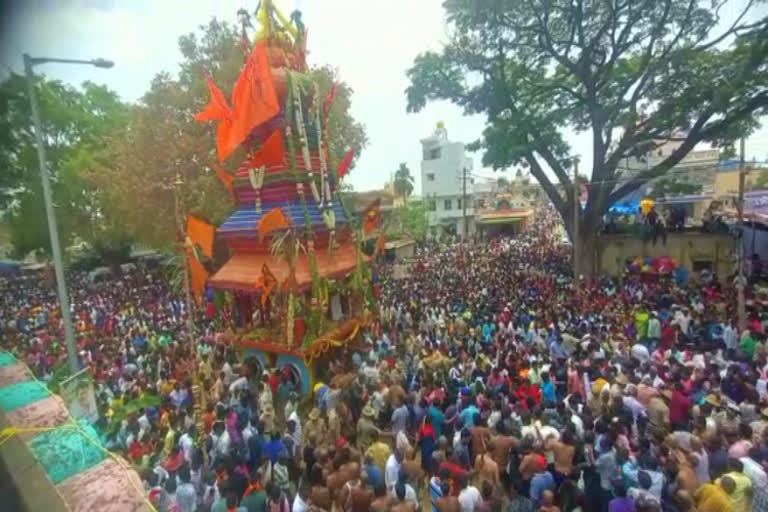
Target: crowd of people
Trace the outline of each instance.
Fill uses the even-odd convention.
[[[390,266],[377,267],[382,283],[376,324],[364,333],[360,344],[333,353],[327,365],[329,375],[308,397],[300,397],[294,375],[241,360],[232,345],[233,334],[225,323],[196,316],[197,339],[185,339],[185,306],[157,274],[143,269],[96,287],[72,287],[80,357],[95,378],[108,446],[133,462],[145,482],[149,498],[160,511],[293,511],[574,512],[739,512],[768,510],[768,423],[766,315],[761,301],[748,290],[748,328],[738,332],[735,289],[710,272],[680,280],[627,275],[620,280],[603,277],[575,282],[570,273],[569,248],[559,244],[557,216],[542,209],[529,229],[516,237],[421,247],[406,276],[396,280]],[[20,354],[39,375],[47,375],[65,357],[51,284],[1,281],[0,316],[5,327],[4,346]],[[148,393],[158,394],[161,403],[139,409],[114,422],[114,411]]]

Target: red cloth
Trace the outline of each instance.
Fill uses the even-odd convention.
[[[440,470],[447,469],[450,474],[450,495],[454,496],[458,495],[459,491],[456,480],[462,475],[467,475],[467,472],[461,467],[457,465],[450,462],[443,462],[440,466]]]
[[[685,424],[688,422],[690,407],[691,409],[691,402],[690,398],[680,391],[675,390],[671,397],[669,407],[669,415],[670,423],[677,424]]]

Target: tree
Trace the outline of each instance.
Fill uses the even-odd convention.
[[[216,161],[214,125],[195,122],[194,117],[210,100],[204,73],[209,74],[228,98],[241,70],[245,57],[240,30],[231,24],[213,19],[206,25],[201,25],[199,33],[190,33],[181,37],[179,43],[182,59],[178,79],[167,73],[157,73],[148,90],[134,109],[127,130],[114,134],[110,149],[112,157],[102,165],[92,168],[89,176],[102,192],[112,217],[121,219],[131,234],[141,241],[156,247],[168,247],[175,242],[174,209],[174,183],[179,176],[178,195],[187,211],[213,223],[221,222],[233,211],[234,205],[216,176],[213,166]],[[345,83],[339,81],[335,70],[327,66],[310,69],[323,95],[337,81],[336,98],[330,114],[331,149],[336,163],[352,148],[358,155],[367,143],[364,127],[353,119],[349,113],[351,90]],[[222,167],[233,173],[246,156],[239,149]],[[146,222],[149,214],[153,222]]]
[[[414,201],[407,204],[404,204],[395,209],[393,221],[389,223],[387,231],[387,237],[398,237],[404,235],[412,238],[418,241],[422,241],[426,239],[428,229],[427,214],[427,206],[425,201]]]
[[[666,197],[671,197],[685,195],[697,194],[701,192],[703,185],[699,182],[690,182],[674,176],[667,176],[656,181],[652,185],[652,190],[650,196],[656,199]]]
[[[502,176],[498,178],[497,179],[497,187],[502,190],[505,190],[509,188],[510,184],[509,180],[506,177]]]
[[[406,204],[408,196],[412,194],[414,187],[414,179],[409,169],[405,163],[401,163],[396,171],[394,175],[393,188],[395,193],[403,198],[403,203]]]
[[[76,235],[88,242],[93,242],[93,234],[103,228],[103,210],[95,192],[83,179],[82,171],[104,145],[109,134],[124,126],[128,110],[115,93],[105,87],[86,82],[77,88],[36,76],[35,85],[43,128],[48,168],[51,178],[54,203],[61,242],[65,245]],[[0,85],[0,210],[7,213],[12,243],[17,257],[35,250],[50,253],[49,237],[42,197],[35,135],[31,121],[31,111],[25,77],[11,73]],[[123,234],[114,229],[109,231],[119,237]]]
[[[588,2],[583,0],[447,0],[444,5],[452,35],[442,51],[421,53],[407,73],[411,83],[406,90],[409,111],[419,111],[431,100],[449,100],[463,107],[467,114],[486,114],[487,124],[481,139],[470,147],[484,148],[483,164],[498,169],[520,164],[528,167],[560,214],[569,233],[573,232],[575,191],[571,179],[575,155],[564,139],[564,130],[591,133],[592,164],[587,205],[579,214],[582,274],[592,275],[596,236],[602,216],[610,206],[651,179],[664,175],[701,141],[723,148],[756,127],[755,116],[765,111],[768,101],[766,58],[768,54],[768,17],[752,23],[744,21],[757,2],[750,1],[738,12],[735,22],[719,31],[720,13],[736,11],[732,1],[658,0]],[[623,175],[618,164],[625,159],[642,158],[665,141],[677,141],[680,145],[659,163],[634,175]]]

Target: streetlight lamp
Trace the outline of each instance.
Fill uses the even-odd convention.
[[[53,208],[52,197],[46,158],[39,108],[34,89],[33,66],[49,62],[73,64],[86,64],[102,68],[111,68],[115,63],[104,59],[83,60],[50,58],[34,58],[24,53],[23,58],[36,141],[43,194],[56,277],[58,294],[65,331],[65,338],[70,368],[73,375],[79,370],[78,358],[75,344],[74,333],[64,274],[63,263],[58,234],[55,212]]]

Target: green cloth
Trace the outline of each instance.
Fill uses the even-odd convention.
[[[7,352],[0,352],[0,367],[8,366],[16,363],[16,359],[11,353]]]
[[[29,441],[28,446],[37,460],[44,469],[53,484],[57,484],[102,462],[106,456],[105,451],[101,449],[96,431],[84,420],[78,423],[80,430],[64,428],[43,432],[37,435]],[[83,432],[90,436],[89,439]]]
[[[250,512],[266,512],[266,506],[267,496],[264,490],[253,492],[244,498],[241,502],[240,506],[244,507]]]
[[[39,381],[24,381],[9,385],[0,389],[0,408],[7,412],[23,407],[43,399],[49,397],[51,394],[47,387]]]
[[[756,348],[756,340],[749,334],[742,337],[740,344],[742,350],[749,359],[753,359]]]
[[[637,339],[640,340],[647,338],[648,330],[649,316],[648,312],[644,311],[639,311],[635,313],[635,324],[637,336]]]

